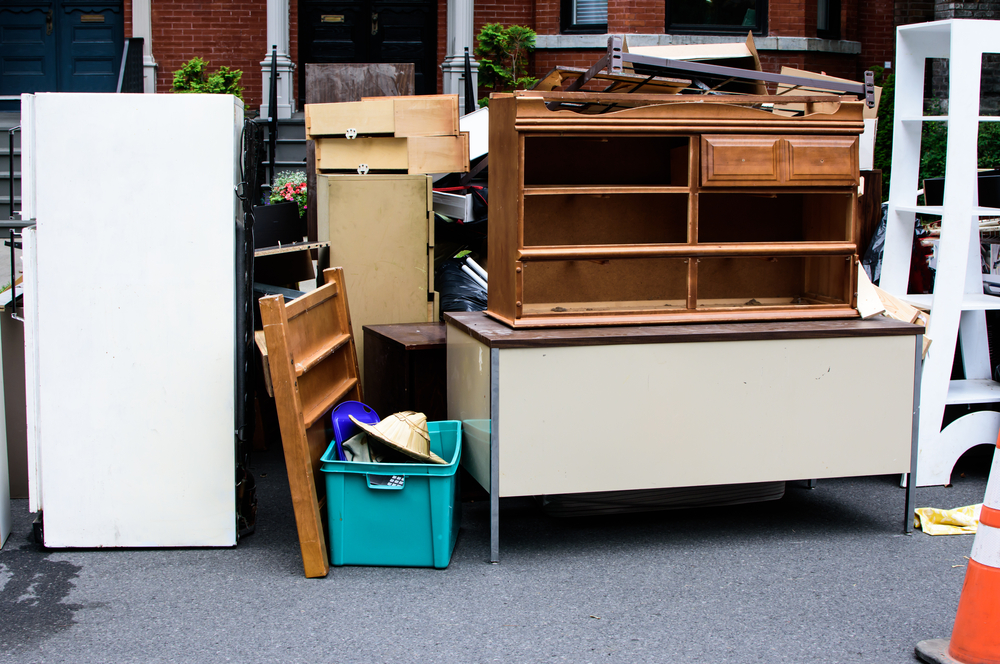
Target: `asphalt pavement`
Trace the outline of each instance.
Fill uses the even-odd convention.
[[[256,532],[231,549],[101,550],[47,550],[32,542],[27,500],[14,501],[15,530],[0,552],[0,663],[257,662],[820,662],[914,663],[913,647],[921,639],[949,636],[974,536],[903,535],[903,495],[898,476],[820,480],[814,490],[789,484],[782,499],[765,503],[614,516],[559,518],[545,516],[530,497],[501,501],[501,564],[489,564],[489,513],[487,501],[463,502],[461,535],[447,570],[336,566],[324,580],[304,578],[281,452],[258,453],[253,463],[260,505]],[[992,449],[983,445],[962,458],[950,487],[917,488],[917,505],[950,508],[983,501]]]

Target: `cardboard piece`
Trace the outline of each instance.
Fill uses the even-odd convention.
[[[840,83],[858,83],[849,79],[840,78],[818,73],[783,66],[780,73],[784,75]],[[778,84],[776,94],[792,97],[797,96],[807,96],[821,94],[834,94],[829,91],[817,88],[799,87],[790,86],[786,84]],[[871,108],[865,107],[862,114],[865,119],[877,119],[882,88],[875,85],[875,106]],[[780,114],[787,115],[805,111],[805,104],[790,103],[786,105],[775,105],[775,112]],[[821,104],[813,104],[813,112],[824,112],[817,108]]]

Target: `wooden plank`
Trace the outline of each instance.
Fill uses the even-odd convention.
[[[319,470],[320,457],[328,444],[322,419],[335,404],[345,398],[361,399],[356,350],[351,329],[349,306],[341,267],[323,271],[327,284],[287,304],[281,295],[262,298],[260,304],[269,369],[276,405],[304,569],[307,577],[326,576],[329,566],[328,553],[322,525],[322,497],[325,484],[320,481]]]
[[[388,170],[407,171],[409,162],[408,151],[408,139],[389,137],[381,138],[361,138],[353,139],[321,138],[316,140],[316,157],[317,169],[321,171],[347,171],[356,172],[361,164],[367,165],[370,170]]]
[[[759,322],[718,322],[711,325],[695,324],[662,325],[641,323],[628,327],[598,326],[528,329],[513,329],[506,324],[494,320],[484,312],[450,312],[445,314],[446,324],[453,325],[491,348],[518,348],[587,345],[663,343],[691,343],[709,341],[820,338],[854,336],[915,335],[923,333],[924,327],[882,317],[863,320],[859,318],[845,319]]]
[[[329,392],[314,406],[303,413],[303,419],[307,426],[311,426],[315,423],[353,390],[359,385],[357,378],[351,378],[332,386]]]
[[[355,129],[358,135],[385,134],[392,135],[395,130],[395,118],[393,98],[387,97],[368,101],[362,101],[305,105],[305,122],[307,138],[314,139],[321,137],[344,137],[348,129]]]
[[[854,254],[855,244],[846,242],[769,242],[756,243],[725,243],[618,245],[589,246],[585,245],[526,247],[517,252],[518,259],[528,261],[575,260],[592,260],[622,258],[644,258],[702,256],[708,257],[749,256],[789,256]]]
[[[675,94],[690,85],[691,81],[686,79],[663,77],[655,77],[651,80],[646,76],[642,76],[631,74],[609,74],[600,72],[593,76],[593,79],[612,82],[612,87],[627,86],[632,89],[640,85],[645,94]],[[588,69],[564,66],[558,66],[537,82],[532,90],[547,92],[577,79],[588,71]]]
[[[305,90],[305,104],[358,101],[367,96],[413,95],[415,90],[415,64],[409,63],[306,63],[305,68],[306,81]]]
[[[303,242],[277,247],[271,247],[254,251],[255,258],[287,253],[291,253],[321,248],[329,246],[329,242]]]
[[[414,174],[469,172],[469,155],[468,132],[463,132],[455,136],[418,136],[407,139],[408,174]]]
[[[921,312],[917,309],[890,294],[877,286],[873,286],[885,309],[885,314],[897,320],[905,322],[913,323],[917,321]]]
[[[350,334],[341,334],[330,339],[329,343],[319,349],[295,364],[295,369],[296,375],[301,375],[332,354],[342,346],[350,341]]]
[[[455,95],[425,95],[394,98],[395,136],[401,137],[459,135],[459,96]]]
[[[788,101],[787,97],[772,95],[723,94],[717,95],[676,95],[676,98],[666,98],[661,94],[627,94],[528,90],[513,92],[514,96],[524,98],[537,98],[552,101],[567,101],[601,103],[645,102],[650,103],[681,102],[690,102],[716,104],[753,105]],[[843,98],[833,94],[796,97],[796,102],[825,102],[842,103],[848,100],[852,101],[856,99],[854,95]]]
[[[328,186],[330,204],[321,214],[321,224],[326,227],[332,243],[330,253],[331,264],[343,266],[346,277],[353,286],[351,324],[358,326],[426,321],[428,308],[427,293],[431,283],[429,245],[433,241],[428,235],[433,216],[428,214],[428,192],[430,177],[426,175],[370,175],[363,176],[320,176],[320,187]],[[364,358],[364,341],[355,337],[360,361]],[[364,382],[364,367],[360,378]]]
[[[277,295],[260,299],[261,314],[267,345],[273,357],[288,358],[288,361],[272,361],[271,376],[283,447],[305,575],[311,578],[327,576],[329,561],[316,491],[316,484],[306,438],[306,427],[302,418],[301,404],[291,368],[291,350],[288,346],[287,333],[288,325],[283,296]]]
[[[519,188],[523,186],[523,169],[520,165],[520,139],[514,128],[516,107],[514,98],[509,95],[493,95],[490,104],[490,115],[489,162],[493,166],[490,170],[490,221],[488,225],[489,259],[487,268],[490,276],[487,298],[489,310],[508,319],[516,318],[516,250],[519,244]]]
[[[297,298],[286,305],[287,319],[292,320],[312,308],[320,305],[328,299],[335,297],[339,294],[340,290],[339,284],[335,282],[332,283],[328,281],[324,287],[311,292],[305,296]]]
[[[857,308],[862,318],[865,319],[873,317],[886,311],[885,307],[875,287],[870,280],[859,262],[857,266],[858,274],[858,287]]]

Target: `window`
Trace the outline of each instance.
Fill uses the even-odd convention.
[[[607,32],[607,0],[561,0],[561,32],[566,33],[590,33],[603,34]]]
[[[761,32],[766,24],[767,0],[667,0],[666,26],[668,33],[727,33],[752,31]],[[838,0],[825,0],[829,2],[838,2]]]
[[[840,0],[818,0],[817,7],[817,36],[821,38],[834,39],[840,39]]]

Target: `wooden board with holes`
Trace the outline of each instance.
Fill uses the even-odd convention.
[[[455,136],[437,136],[402,138],[386,137],[348,139],[324,138],[316,140],[316,163],[318,172],[357,172],[362,163],[372,171],[395,171],[416,174],[465,172],[469,170],[469,139],[467,131]]]
[[[270,372],[305,574],[309,577],[322,577],[328,573],[329,559],[322,523],[322,506],[325,502],[325,485],[318,476],[319,460],[328,445],[324,428],[325,416],[333,406],[345,399],[362,400],[361,387],[358,377],[358,364],[342,267],[324,271],[326,283],[320,288],[287,303],[281,295],[260,298],[260,306]]]

